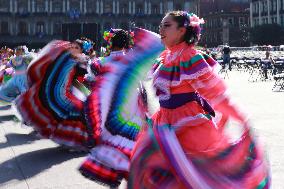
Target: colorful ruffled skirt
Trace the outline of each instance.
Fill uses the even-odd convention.
[[[129,189],[134,189],[145,188],[149,189],[154,188],[174,188],[187,189],[191,188],[198,189],[217,189],[215,188],[230,189],[240,188],[247,189],[266,189],[270,187],[270,174],[269,167],[261,147],[256,142],[249,131],[244,131],[241,137],[237,140],[231,141],[229,137],[224,134],[224,128],[220,126],[218,121],[214,122],[211,116],[207,115],[196,102],[190,102],[175,109],[162,108],[155,114],[150,122],[149,127],[142,132],[139,137],[132,156],[128,184]],[[198,115],[194,112],[200,112]]]
[[[42,137],[50,139],[59,144],[78,149],[84,149],[88,148],[89,142],[89,137],[86,126],[83,108],[86,95],[80,88],[76,79],[76,67],[77,63],[71,56],[71,55],[64,46],[65,42],[56,41],[50,43],[42,50],[42,54],[36,60],[32,62],[27,71],[27,75],[29,87],[27,91],[14,102],[25,124],[32,126]]]

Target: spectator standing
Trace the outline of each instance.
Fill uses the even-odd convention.
[[[230,59],[230,55],[231,51],[230,47],[226,44],[223,48],[222,52],[223,54],[223,63],[224,65],[228,64],[229,65],[229,69],[231,72],[232,68],[232,67]]]

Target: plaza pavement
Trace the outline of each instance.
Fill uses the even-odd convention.
[[[106,188],[86,179],[80,175],[77,169],[86,154],[82,153],[69,152],[65,149],[58,146],[49,140],[40,140],[33,134],[31,129],[27,127],[21,127],[20,124],[13,121],[13,110],[0,110],[0,189],[92,189],[102,189]],[[236,71],[229,72],[229,79],[225,79],[228,85],[231,93],[236,102],[242,105],[245,110],[250,113],[252,126],[256,135],[263,143],[266,148],[270,160],[271,166],[273,189],[284,189],[284,92],[271,92],[273,81],[259,82],[247,82],[248,75],[245,73],[240,73]],[[125,183],[120,187],[125,189]]]

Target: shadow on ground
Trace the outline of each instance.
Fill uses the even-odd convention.
[[[22,180],[30,178],[52,167],[52,166],[60,164],[71,159],[81,157],[86,155],[86,153],[82,153],[74,152],[72,153],[61,147],[54,147],[56,148],[51,148],[34,151],[22,154],[4,162],[0,166],[0,186],[6,183],[15,179],[18,180]]]
[[[14,115],[4,115],[0,116],[0,123],[2,123],[8,121],[14,121],[18,118]]]
[[[34,132],[30,132],[32,133],[26,134],[10,133],[5,135],[6,139],[7,137],[7,142],[3,143],[0,143],[0,149],[8,147],[17,146],[26,144],[30,144],[35,141],[40,139],[38,138],[37,138],[35,133]]]

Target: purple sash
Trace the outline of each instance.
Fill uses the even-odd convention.
[[[211,116],[215,117],[215,113],[213,109],[207,101],[203,98],[196,92],[189,92],[191,93],[186,93],[174,94],[167,100],[160,100],[159,102],[161,107],[169,109],[175,109],[189,102],[195,101],[202,107],[204,111],[208,112]]]

